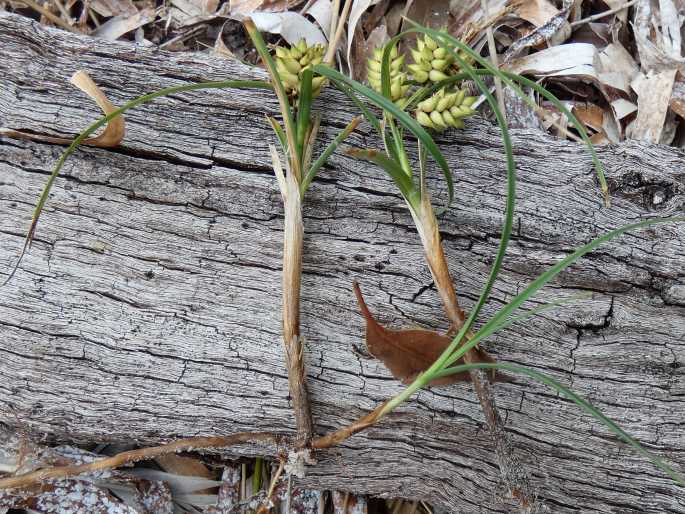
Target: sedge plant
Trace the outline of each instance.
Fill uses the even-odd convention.
[[[314,77],[311,68],[335,53],[330,50],[336,46],[342,30],[336,30],[336,38],[324,56],[325,49],[322,45],[308,46],[304,40],[289,48],[275,47],[275,60],[253,22],[247,18],[244,25],[266,67],[271,79],[269,82],[256,80],[230,80],[206,82],[170,87],[146,94],[127,102],[118,109],[110,109],[108,113],[88,127],[73,140],[59,158],[40,195],[34,210],[21,253],[11,272],[2,284],[6,284],[13,278],[33,240],[39,219],[49,197],[50,190],[68,158],[99,129],[121,116],[128,110],[162,97],[182,92],[208,89],[251,88],[273,90],[278,98],[283,126],[273,117],[266,118],[275,132],[285,157],[285,173],[275,146],[270,146],[274,171],[283,197],[285,217],[283,268],[283,335],[291,396],[296,420],[298,447],[306,446],[312,436],[312,420],[304,376],[303,346],[299,326],[300,289],[303,234],[302,213],[302,200],[314,178],[340,144],[356,127],[361,118],[354,118],[333,140],[315,160],[313,156],[314,145],[318,134],[320,119],[311,112],[312,101],[319,93],[326,80],[322,77]],[[342,25],[345,20],[344,16],[337,21]],[[348,0],[344,13],[349,12]]]
[[[486,338],[515,322],[566,302],[557,301],[512,318],[515,311],[563,270],[600,245],[629,231],[661,223],[685,221],[685,217],[651,219],[616,229],[579,248],[543,273],[489,320],[478,330],[473,330],[473,325],[486,301],[499,274],[512,231],[516,189],[515,165],[511,141],[503,115],[482,76],[497,77],[526,101],[532,102],[518,85],[529,86],[564,112],[588,146],[605,201],[608,206],[608,190],[602,166],[584,128],[556,97],[540,85],[521,76],[501,71],[460,41],[444,32],[413,24],[411,29],[391,39],[382,50],[378,50],[369,64],[369,88],[321,65],[314,68],[317,73],[328,78],[356,104],[383,141],[384,151],[371,149],[349,151],[353,156],[373,162],[385,171],[397,186],[408,207],[417,229],[433,279],[456,335],[440,357],[399,394],[385,402],[353,424],[316,441],[315,445],[326,447],[376,423],[434,380],[454,374],[477,370],[502,370],[524,374],[549,386],[578,405],[680,485],[685,485],[685,479],[658,456],[644,448],[640,443],[588,402],[552,378],[527,367],[501,362],[494,363],[472,362],[469,353]],[[498,252],[478,300],[467,317],[459,305],[440,239],[436,214],[426,187],[427,157],[432,156],[446,180],[449,202],[453,201],[454,189],[453,180],[444,158],[426,129],[437,131],[462,127],[463,119],[472,113],[471,102],[456,86],[466,79],[471,80],[486,98],[501,129],[507,167],[505,216]],[[395,45],[412,31],[424,36],[412,53],[414,62],[405,73]],[[418,147],[418,174],[409,162],[404,134],[407,130],[416,138]],[[380,119],[361,101],[360,96],[383,111]]]
[[[325,50],[323,46],[309,47],[304,40],[288,49],[281,47],[276,47],[276,59],[272,57],[252,20],[246,20],[244,24],[260,56],[265,64],[278,99],[283,120],[283,126],[273,116],[268,119],[280,143],[285,159],[285,173],[275,145],[270,146],[273,165],[284,204],[284,233],[282,302],[283,337],[288,370],[289,387],[294,409],[298,434],[298,444],[303,447],[308,446],[313,432],[310,406],[306,386],[303,354],[304,346],[300,331],[300,299],[304,229],[302,215],[302,203],[306,192],[317,173],[337,147],[356,127],[361,119],[355,117],[340,133],[318,158],[312,162],[312,154],[321,118],[312,114],[312,103],[323,87],[325,78],[320,76],[315,78],[311,67],[322,64]]]

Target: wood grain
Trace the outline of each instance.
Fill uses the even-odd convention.
[[[213,435],[252,430],[294,431],[280,332],[282,204],[270,166],[268,144],[274,142],[263,115],[277,113],[276,99],[266,91],[214,91],[174,95],[129,112],[123,146],[110,150],[83,148],[69,161],[52,194],[31,251],[12,283],[0,292],[0,419],[7,425],[46,440],[156,443],[180,436]],[[571,386],[683,472],[685,465],[685,320],[685,226],[663,225],[609,242],[564,273],[530,304],[590,290],[594,298],[514,326],[483,344],[499,360],[529,365]],[[337,154],[310,189],[305,206],[305,243],[301,332],[306,338],[305,358],[316,432],[322,434],[352,421],[401,388],[378,361],[363,358],[353,349],[363,344],[364,324],[350,287],[357,278],[380,323],[397,328],[411,323],[445,332],[444,316],[409,215],[390,182],[374,167]],[[671,148],[630,143],[600,149],[612,187],[613,208],[603,210],[589,157],[580,145],[554,140],[539,131],[514,130],[519,179],[516,231],[500,279],[484,312],[486,318],[539,273],[577,246],[612,228],[647,217],[683,214],[685,198],[684,152]],[[502,498],[498,472],[479,406],[468,383],[424,392],[380,424],[346,441],[339,449],[322,452],[304,480],[307,485],[395,497],[423,498],[454,512],[510,512],[512,502]],[[210,54],[172,54],[122,43],[103,42],[44,28],[17,16],[0,14],[0,126],[56,135],[73,135],[99,115],[98,108],[67,83],[74,71],[85,68],[115,104],[161,87],[211,79],[264,77],[264,73]],[[575,406],[539,384],[522,378],[493,388],[512,439],[550,512],[685,512],[683,492]],[[495,254],[503,211],[504,167],[498,130],[476,119],[462,132],[439,139],[457,180],[457,203],[441,220],[442,235],[462,305],[468,310],[475,300]],[[0,138],[0,272],[6,275],[18,255],[36,197],[62,148]],[[329,141],[352,117],[353,109],[340,95],[327,90],[316,105],[327,117],[321,131]],[[379,146],[363,125],[348,139],[351,147]],[[437,199],[447,196],[436,172],[429,184]]]

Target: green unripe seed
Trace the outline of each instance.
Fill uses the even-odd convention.
[[[439,82],[448,78],[448,76],[444,73],[443,72],[438,70],[432,69],[429,73],[429,79],[433,82]]]
[[[447,60],[443,59],[435,59],[431,61],[431,67],[436,70],[440,71],[444,71],[446,67],[447,67],[449,63]]]
[[[435,111],[434,111],[429,114],[431,120],[438,128],[442,129],[447,128],[447,126],[444,122],[442,117],[439,112]]]
[[[421,111],[417,111],[416,114],[416,118],[419,123],[424,126],[431,128],[435,128],[433,123],[431,119],[425,112]]]

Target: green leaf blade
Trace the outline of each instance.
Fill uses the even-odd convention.
[[[550,387],[565,396],[602,423],[621,439],[632,447],[641,455],[650,461],[656,467],[665,473],[680,486],[685,486],[685,478],[678,473],[662,459],[642,446],[639,442],[617,424],[589,402],[571,390],[547,375],[526,367],[501,362],[499,363],[478,363],[459,365],[447,368],[437,376],[445,376],[475,369],[498,369],[520,374],[524,374]]]
[[[449,200],[448,204],[452,203],[454,196],[454,182],[447,162],[432,138],[429,133],[408,114],[396,106],[393,102],[369,88],[353,80],[325,65],[316,65],[313,69],[317,73],[328,78],[333,82],[343,84],[351,89],[358,94],[366,98],[372,103],[381,109],[388,112],[399,121],[402,125],[419,139],[425,146],[442,171],[447,183]]]

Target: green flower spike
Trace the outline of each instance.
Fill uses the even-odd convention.
[[[463,119],[474,114],[476,111],[471,107],[478,97],[472,96],[466,96],[466,90],[463,89],[458,91],[450,92],[446,88],[442,88],[430,97],[419,103],[415,112],[416,119],[422,125],[440,132],[449,128],[464,128],[464,124]]]
[[[406,105],[407,99],[405,97],[410,87],[407,81],[407,75],[404,71],[404,55],[398,55],[397,47],[393,46],[390,55],[390,79],[391,99],[398,107],[402,108]],[[382,93],[381,78],[382,59],[384,50],[383,46],[374,50],[373,57],[368,60],[367,65],[367,80],[370,86],[377,92]]]
[[[412,75],[412,79],[416,82],[422,84],[428,81],[436,83],[446,79],[459,71],[457,64],[446,48],[439,46],[435,40],[426,35],[423,37],[418,37],[416,43],[418,47],[411,49],[411,53],[414,63],[407,66]],[[473,62],[468,56],[460,51],[459,56],[467,62]]]
[[[311,46],[307,45],[305,39],[301,39],[297,44],[293,45],[289,48],[278,46],[275,49],[275,61],[278,72],[283,83],[287,94],[293,98],[299,95],[302,76],[303,71],[310,67],[321,63],[325,52],[325,46],[318,44]],[[325,81],[325,77],[314,77],[312,81],[312,93],[314,97],[318,96]]]

